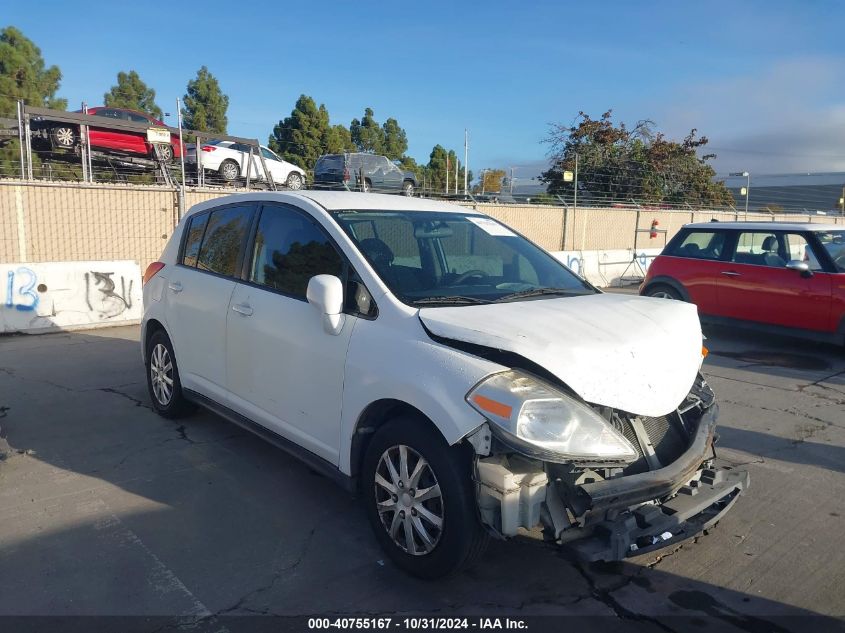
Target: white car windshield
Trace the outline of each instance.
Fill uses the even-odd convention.
[[[845,230],[835,231],[817,232],[816,235],[833,262],[838,272],[845,272]]]
[[[464,305],[591,294],[598,292],[546,252],[490,217],[460,213],[381,211],[341,211],[334,214],[335,219],[355,243],[391,291],[403,302],[413,306]]]

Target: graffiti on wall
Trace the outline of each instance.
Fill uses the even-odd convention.
[[[5,299],[5,307],[12,308],[22,311],[31,311],[35,310],[39,302],[39,297],[36,291],[37,277],[36,273],[29,268],[22,266],[14,270],[7,271]]]
[[[99,298],[100,317],[108,319],[121,315],[127,310],[132,308],[132,299],[131,294],[134,280],[130,279],[127,287],[126,279],[123,275],[119,276],[121,291],[116,293],[116,284],[112,277],[115,273],[91,271],[90,275],[85,272],[86,302],[90,310],[95,310],[91,298],[92,284],[95,292],[101,293],[95,296],[95,303]],[[93,277],[93,285],[91,280]]]
[[[139,319],[141,315],[140,272],[138,265],[130,261],[108,262],[75,262],[32,264],[13,264],[0,267],[0,332],[88,325]]]

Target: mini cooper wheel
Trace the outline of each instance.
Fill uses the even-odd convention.
[[[414,184],[410,181],[405,181],[403,184],[402,191],[403,195],[409,197],[413,197],[415,191]]]
[[[649,289],[646,294],[650,297],[674,300],[682,300],[682,298],[676,290],[667,285],[656,285]]]
[[[452,574],[473,563],[483,552],[489,538],[479,521],[469,456],[464,446],[448,446],[440,435],[423,420],[409,416],[394,419],[380,428],[370,442],[364,459],[362,493],[368,516],[377,539],[393,562],[410,574],[423,578],[432,579]]]
[[[159,330],[152,335],[146,352],[147,385],[153,407],[158,414],[166,418],[175,418],[183,416],[189,413],[194,409],[193,405],[184,398],[179,377],[178,369],[170,340],[164,330]]]

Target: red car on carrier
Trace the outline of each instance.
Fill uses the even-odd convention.
[[[104,150],[124,154],[154,157],[154,148],[143,131],[134,131],[96,127],[92,125],[89,129],[90,144],[93,150]],[[166,124],[144,113],[129,109],[100,106],[88,108],[88,114],[117,121],[140,123],[150,128],[161,130],[163,134],[167,134]],[[44,121],[36,124],[35,129],[43,129],[47,132],[51,145],[57,148],[70,149],[74,147],[80,138],[79,127],[75,124]],[[166,161],[182,156],[182,146],[177,135],[170,134],[170,144],[161,144],[161,155]],[[104,126],[108,124],[104,120]]]
[[[753,324],[773,332],[845,344],[845,225],[803,223],[758,222],[712,222],[685,225],[652,263],[640,288],[640,295],[688,301],[696,304],[702,318],[710,321]]]

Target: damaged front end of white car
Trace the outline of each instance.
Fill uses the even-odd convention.
[[[623,560],[691,538],[716,523],[749,485],[748,472],[714,467],[714,439],[718,408],[712,391],[700,373],[677,408],[668,414],[654,417],[631,414],[621,410],[587,403],[563,384],[518,368],[490,375],[467,394],[467,402],[489,421],[467,438],[476,451],[475,472],[481,521],[494,533],[505,538],[541,528],[544,539],[561,545],[578,560]]]

